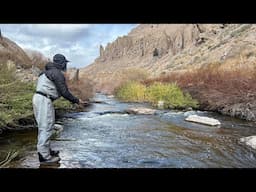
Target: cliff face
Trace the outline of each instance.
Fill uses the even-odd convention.
[[[186,47],[194,43],[198,37],[199,32],[197,28],[193,25],[171,25],[171,29],[169,25],[142,25],[137,28],[131,31],[128,36],[120,37],[114,42],[107,45],[105,49],[102,50],[102,55],[95,61],[103,61],[107,62],[125,57],[130,59],[151,57],[155,49],[157,50],[159,58],[160,57],[170,52],[171,55],[174,55],[179,52]]]
[[[176,70],[180,71],[207,65],[211,63],[222,62],[245,52],[252,52],[255,48],[255,35],[256,29],[255,25],[247,24],[143,24],[133,29],[127,36],[119,37],[113,42],[108,44],[106,47],[100,46],[100,56],[90,65],[80,71],[80,75],[88,77],[93,81],[98,89],[102,88],[101,83],[112,83],[119,78],[120,71],[129,68],[137,68],[145,70],[153,77],[165,73]],[[249,59],[251,60],[255,57],[252,53]]]

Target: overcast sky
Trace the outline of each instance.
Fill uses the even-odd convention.
[[[112,42],[119,36],[127,35],[131,29],[137,26],[137,24],[0,24],[0,28],[2,32],[2,35],[12,40],[16,43],[21,47],[25,49],[31,49],[39,51],[47,57],[52,59],[54,54],[61,53],[65,55],[71,62],[68,67],[75,67],[79,68],[91,64],[99,55],[99,46],[102,45],[105,47],[107,43]]]

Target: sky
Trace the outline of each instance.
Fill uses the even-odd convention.
[[[67,59],[71,61],[68,65],[68,68],[73,67],[79,68],[84,67],[92,63],[99,55],[99,48],[101,44],[104,47],[109,43],[113,42],[117,37],[127,35],[132,29],[139,24],[0,24],[0,28],[3,36],[8,38],[18,44],[21,48],[26,49],[30,49],[34,50],[39,51],[49,58],[52,59],[53,56],[58,53],[65,55]]]

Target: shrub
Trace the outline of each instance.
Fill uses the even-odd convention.
[[[191,96],[188,93],[184,94],[183,93],[181,90],[175,83],[167,84],[158,83],[156,82],[148,87],[146,93],[146,100],[150,102],[154,105],[156,105],[160,100],[163,101],[164,101],[164,107],[167,108],[182,108],[191,107],[196,108],[197,106],[197,101],[193,100]]]
[[[88,100],[94,96],[94,89],[92,84],[90,80],[86,78],[84,78],[77,81],[67,80],[67,83],[69,88],[72,93],[73,94],[79,98],[83,100]]]
[[[28,55],[31,60],[32,67],[33,66],[37,67],[42,70],[46,67],[44,66],[49,62],[48,58],[46,58],[43,54],[38,51],[27,49],[25,50],[27,55]]]
[[[142,84],[138,82],[131,81],[124,84],[120,87],[117,89],[115,94],[117,97],[118,98],[124,101],[139,102],[144,101],[145,99],[145,95],[146,87]]]
[[[196,108],[198,104],[188,93],[184,94],[183,93],[179,87],[175,84],[169,84],[155,83],[147,87],[141,83],[137,82],[128,82],[118,88],[115,94],[117,98],[122,100],[125,101],[140,102],[144,101],[149,102],[153,105],[157,105],[158,101],[164,101],[164,107],[167,108],[184,108],[191,107]]]

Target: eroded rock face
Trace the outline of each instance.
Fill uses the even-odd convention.
[[[67,70],[67,75],[69,80],[74,81],[78,81],[79,79],[79,69],[73,68],[71,68]]]
[[[131,31],[127,36],[119,37],[114,42],[107,45],[105,49],[101,46],[99,51],[101,56],[97,60],[108,62],[122,57],[132,58],[137,57],[152,57],[154,50],[157,50],[157,56],[163,56],[170,52],[174,55],[183,49],[196,41],[200,32],[199,32],[198,28],[191,24],[192,25],[179,24],[181,25],[170,25],[160,24],[151,28],[151,25],[141,25],[137,28]]]

